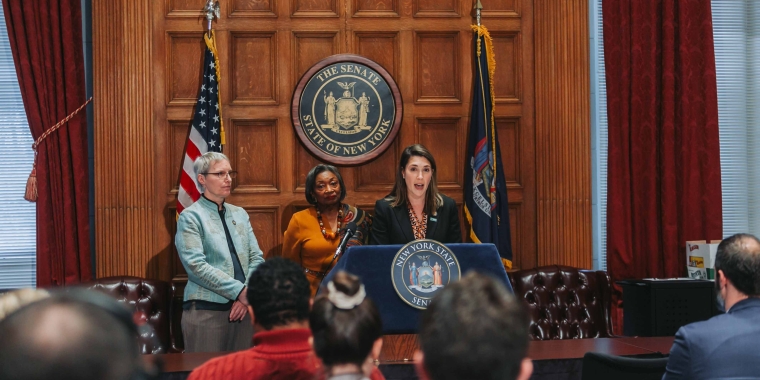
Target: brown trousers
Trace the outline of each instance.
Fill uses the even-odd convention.
[[[253,329],[250,316],[247,312],[243,321],[229,322],[229,311],[196,310],[194,304],[190,310],[183,310],[181,324],[184,341],[185,352],[215,352],[238,351],[250,348],[252,343]]]

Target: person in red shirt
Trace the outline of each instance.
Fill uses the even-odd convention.
[[[248,309],[254,329],[253,348],[213,359],[194,370],[190,375],[189,380],[223,379],[227,380],[244,379],[274,379],[311,380],[324,378],[325,374],[322,363],[315,355],[310,343],[311,333],[308,322],[310,305],[310,285],[301,267],[289,260],[281,258],[272,258],[259,265],[249,279],[247,297],[249,304]],[[376,368],[371,375],[371,380],[384,380],[383,376]]]

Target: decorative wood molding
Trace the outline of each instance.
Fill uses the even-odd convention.
[[[488,18],[518,18],[522,16],[522,5],[523,1],[531,1],[529,0],[500,0],[492,1],[494,0],[488,2],[487,6],[481,12],[483,20],[483,23],[488,23]]]
[[[377,1],[372,5],[373,1],[369,0],[352,0],[351,4],[353,12],[352,17],[370,17],[374,18],[387,17],[392,17],[396,18],[399,17],[399,0],[393,0]],[[381,7],[386,9],[376,9]],[[387,3],[391,6],[386,6]]]
[[[461,79],[464,68],[460,54],[460,31],[435,32],[429,31],[415,31],[414,52],[415,99],[415,103],[462,103],[462,83]],[[467,68],[471,66],[468,61]]]
[[[156,277],[158,269],[150,264],[154,255],[154,180],[153,89],[152,22],[153,0],[95,0],[93,7],[93,38],[94,96],[95,172],[95,227],[96,277],[123,275]]]
[[[592,268],[590,122],[588,0],[534,0],[535,17],[534,32],[535,43],[536,153],[538,241],[538,265],[561,264],[582,268]]]
[[[246,7],[240,5],[241,0],[231,0],[228,4],[228,17],[233,18],[276,18],[277,0],[270,0],[266,3],[267,7],[259,7],[257,8],[252,6]],[[253,2],[242,0],[248,3],[252,3],[256,4],[264,2]]]
[[[279,67],[277,60],[277,32],[230,32],[230,72],[228,84],[231,88],[231,105],[279,105],[279,93],[278,75]],[[257,62],[257,58],[263,60]]]
[[[459,9],[460,2],[456,0],[413,0],[413,14],[415,18],[423,18],[427,17],[434,18],[457,18],[461,16],[458,7]],[[444,7],[448,4],[448,8]]]
[[[462,126],[462,117],[432,117],[428,118],[416,117],[417,141],[426,147],[436,159],[436,169],[437,185],[440,190],[454,191],[458,193],[463,190],[463,166],[465,151],[464,143],[467,139]]]
[[[291,0],[291,8],[292,12],[291,17],[298,18],[302,17],[309,18],[335,18],[340,17],[338,6],[338,0],[312,0],[310,5],[316,9],[304,9],[300,3],[304,0]],[[324,5],[321,7],[318,5]]]
[[[502,32],[500,31],[494,31],[490,33],[493,40],[496,62],[496,70],[494,80],[494,85],[495,101],[498,103],[518,103],[522,101],[522,51],[521,34],[517,31]]]
[[[234,169],[238,171],[238,176],[233,182],[233,193],[280,193],[279,176],[279,162],[277,161],[278,141],[277,119],[261,120],[244,120],[232,119],[228,124],[229,145],[235,147],[235,151],[228,153]]]

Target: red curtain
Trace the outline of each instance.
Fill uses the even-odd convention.
[[[607,255],[608,271],[613,280],[652,277],[663,278],[684,276],[686,272],[685,240],[721,239],[722,235],[722,209],[716,78],[710,0],[604,0],[602,5],[609,130],[607,214]],[[622,323],[621,314],[619,309],[613,316],[620,334]]]
[[[2,0],[12,52],[28,121],[34,140],[85,102],[85,81],[80,0]],[[92,275],[89,240],[87,136],[86,113],[82,112],[40,143],[37,161],[38,199],[36,207],[37,220],[37,285],[41,287],[60,286],[90,280]]]

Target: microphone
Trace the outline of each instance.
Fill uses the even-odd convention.
[[[320,289],[323,282],[328,273],[331,271],[332,265],[335,261],[342,253],[351,237],[357,229],[357,226],[355,222],[352,222],[347,225],[346,229],[345,234],[342,239],[331,260],[327,267],[328,268],[326,272],[324,277],[319,281],[318,289]]]
[[[344,236],[334,254],[333,259],[334,260],[343,253],[345,247],[357,228],[356,223],[352,222],[347,226]]]

